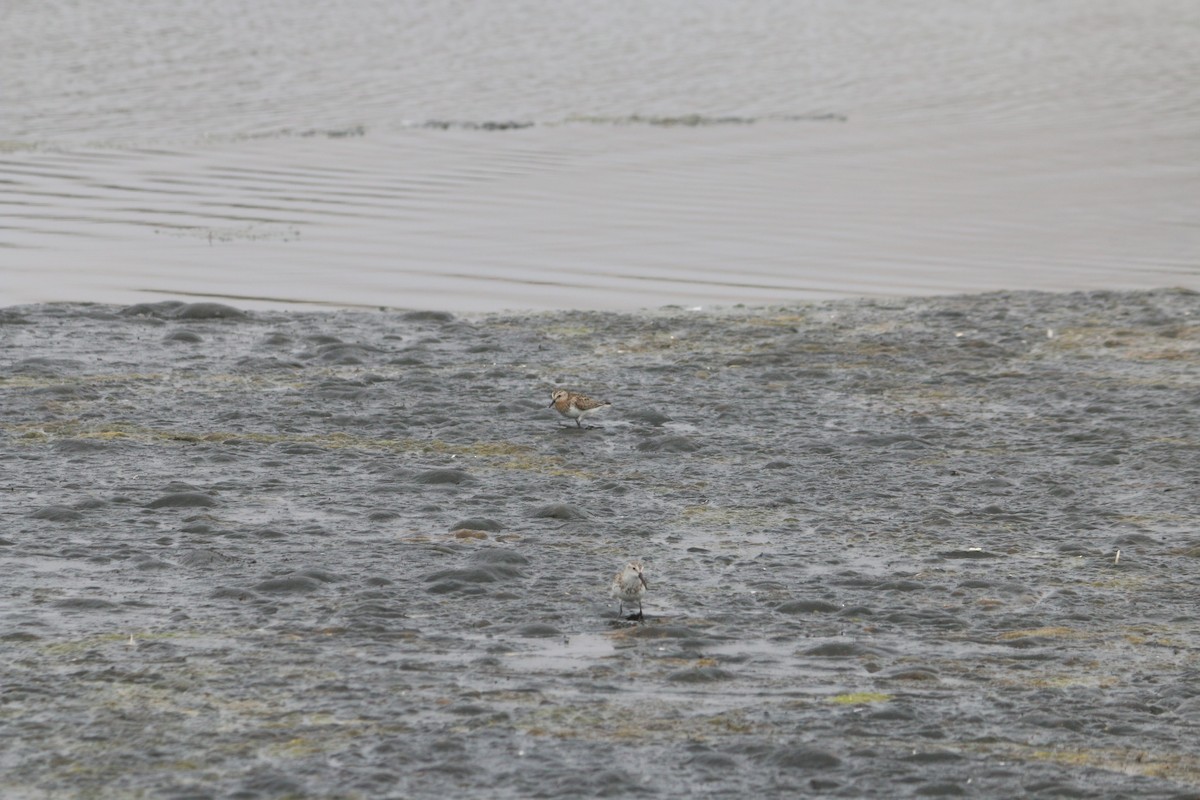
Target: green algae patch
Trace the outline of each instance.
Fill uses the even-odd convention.
[[[832,696],[827,700],[831,703],[839,705],[867,705],[887,702],[893,699],[893,695],[883,693],[867,692],[851,692]]]
[[[1034,687],[1061,690],[1082,688],[1099,689],[1106,689],[1118,686],[1121,681],[1116,677],[1092,673],[1094,674],[1068,674],[1008,682],[1009,685]],[[1095,664],[1092,669],[1099,669],[1101,665]]]
[[[123,645],[132,648],[144,643],[176,640],[185,641],[192,639],[210,639],[213,635],[197,631],[157,631],[153,632],[133,631],[115,631],[108,633],[100,633],[76,639],[52,641],[45,641],[33,643],[31,648],[51,657],[75,657],[99,647],[117,645]]]
[[[1034,637],[1061,639],[1078,639],[1093,638],[1096,634],[1060,626],[1037,628],[1009,631],[999,635],[999,639],[1005,641]]]
[[[56,376],[16,375],[0,376],[0,388],[39,389],[77,385],[81,386],[103,384],[137,383],[163,380],[165,375],[153,373],[118,373],[111,374],[76,375],[68,377]]]
[[[667,740],[686,741],[702,741],[774,732],[776,728],[773,723],[753,719],[738,709],[704,714],[687,714],[680,708],[667,704],[655,707],[652,713],[647,713],[650,703],[642,702],[637,708],[607,703],[528,710],[520,714],[516,725],[528,735],[552,737],[565,740],[580,739],[595,741],[650,742]]]
[[[542,454],[529,445],[504,441],[488,441],[461,443],[432,439],[377,439],[336,432],[325,434],[293,434],[258,431],[196,431],[156,428],[123,423],[84,424],[76,419],[4,426],[30,445],[43,444],[66,438],[99,441],[123,440],[144,443],[162,442],[192,444],[218,444],[234,442],[268,445],[303,444],[334,450],[384,451],[397,453],[462,457],[480,461],[491,467],[536,472],[565,477],[590,478],[594,476],[586,471],[570,468],[562,457]]]
[[[993,755],[1028,761],[1043,762],[1078,768],[1088,768],[1169,780],[1193,786],[1200,785],[1200,757],[1190,752],[1179,752],[1160,749],[1156,751],[1128,748],[1081,748],[1067,747],[1045,748],[1017,745],[1006,745],[996,749],[986,748],[980,751]]]

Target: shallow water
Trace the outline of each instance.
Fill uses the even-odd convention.
[[[834,296],[907,296],[1007,289],[1200,288],[1195,198],[1200,195],[1199,5],[1183,0],[1072,0],[1050,4],[918,3],[662,2],[443,4],[435,8],[377,0],[269,5],[116,0],[104,3],[14,4],[0,11],[0,305],[51,301],[135,302],[188,296],[221,298],[259,307],[330,305],[474,311],[785,302]]]
[[[576,312],[470,317],[426,313],[242,311],[212,304],[22,306],[0,312],[3,594],[0,598],[0,786],[5,797],[549,796],[619,794],[646,796],[1083,796],[1195,797],[1200,785],[1194,746],[1197,716],[1194,504],[1200,296],[1160,290],[1148,293],[1005,294],[878,302],[835,302],[707,312],[667,309],[648,315]],[[631,556],[645,560],[650,582],[644,625],[618,620],[606,593],[609,575]],[[578,388],[615,403],[595,429],[580,430],[545,407],[554,386]]]

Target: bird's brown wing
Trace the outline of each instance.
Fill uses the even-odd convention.
[[[573,395],[573,401],[576,408],[582,411],[586,411],[612,404],[606,401],[597,401],[584,395]]]

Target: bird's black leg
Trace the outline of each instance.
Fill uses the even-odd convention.
[[[576,417],[577,428],[578,427],[582,428],[581,419],[580,417]]]

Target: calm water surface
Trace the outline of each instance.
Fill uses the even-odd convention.
[[[1200,231],[1195,224],[1200,185],[1200,6],[1185,0],[1066,0],[1052,4],[752,2],[422,4],[359,0],[341,3],[136,2],[9,4],[0,15],[0,304],[69,300],[132,302],[169,296],[210,296],[250,301],[483,310],[575,307],[623,309],[666,304],[762,303],[825,296],[925,294],[1008,288],[1135,288],[1175,285],[1200,289]]]

